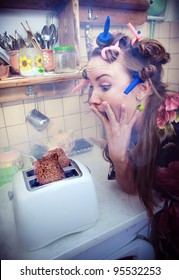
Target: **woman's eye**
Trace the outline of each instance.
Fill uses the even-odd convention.
[[[100,86],[102,90],[102,91],[106,91],[110,90],[111,86],[110,84],[104,84]]]

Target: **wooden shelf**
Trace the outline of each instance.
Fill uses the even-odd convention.
[[[7,0],[5,1],[1,1],[0,6],[0,8],[21,9],[50,10],[55,10],[71,1],[69,0],[39,0],[15,0],[17,1],[11,0]],[[79,0],[79,5],[91,7],[113,8],[118,9],[119,9],[140,10],[145,11],[149,8],[149,3],[145,0],[115,0],[111,1],[107,0]]]
[[[17,1],[11,0],[7,0],[5,1],[1,1],[0,6],[0,8],[17,9],[23,9],[40,10],[55,10],[57,9],[68,1],[66,0],[29,0],[15,0]]]
[[[145,11],[149,8],[149,4],[147,0],[115,0],[111,1],[107,0],[79,0],[79,4],[82,6],[95,7],[110,8],[132,10],[138,10]]]
[[[19,87],[23,86],[32,85],[42,84],[49,83],[56,83],[65,81],[70,80],[81,79],[82,77],[81,72],[77,72],[79,73],[58,74],[54,74],[36,77],[25,77],[17,76],[8,78],[0,81],[0,89],[5,88]]]

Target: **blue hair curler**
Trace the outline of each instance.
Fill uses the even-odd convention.
[[[107,16],[104,26],[104,31],[98,35],[97,39],[96,40],[97,45],[100,47],[104,47],[110,45],[112,37],[112,35],[113,34],[109,33],[110,23],[110,16]]]
[[[137,72],[133,75],[134,77],[134,79],[124,91],[125,94],[129,94],[130,90],[131,92],[137,84],[144,82],[139,76]]]

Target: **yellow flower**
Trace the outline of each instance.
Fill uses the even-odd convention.
[[[39,55],[35,57],[35,63],[37,67],[43,67],[43,60],[41,55]]]
[[[23,71],[28,71],[32,69],[32,60],[26,56],[20,56],[20,69]]]

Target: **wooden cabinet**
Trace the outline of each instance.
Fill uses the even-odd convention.
[[[80,69],[80,26],[88,23],[103,26],[107,15],[111,15],[111,25],[127,24],[129,21],[135,25],[139,25],[145,22],[147,15],[147,10],[149,6],[147,0],[115,0],[111,1],[107,0],[45,0],[23,0],[25,1],[17,0],[7,0],[5,1],[1,1],[0,8],[27,9],[52,10],[56,10],[59,17],[59,38],[63,38],[63,45],[71,45],[75,46],[78,60],[79,68]],[[80,71],[78,73],[70,74],[55,74],[42,77],[20,78],[12,78],[0,81],[0,102],[5,102],[7,98],[2,98],[3,94],[2,90],[6,88],[22,87],[30,85],[45,84],[52,84],[81,78],[81,74]],[[10,97],[15,100],[18,93],[17,92],[13,94]],[[92,13],[93,14],[89,14],[89,8]]]

